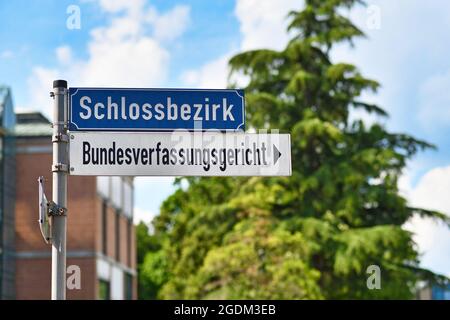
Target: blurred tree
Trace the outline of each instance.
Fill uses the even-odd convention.
[[[351,120],[349,115],[352,109],[361,109],[379,116],[386,116],[385,111],[376,105],[363,102],[359,98],[364,90],[377,91],[378,82],[363,77],[355,66],[345,63],[331,63],[329,53],[334,45],[364,35],[343,13],[361,0],[306,0],[303,11],[291,12],[289,30],[293,36],[283,51],[255,50],[241,53],[230,59],[231,74],[245,75],[249,81],[246,91],[248,124],[253,128],[272,128],[291,133],[293,177],[259,178],[186,178],[189,186],[179,189],[163,203],[160,214],[154,221],[155,231],[162,243],[162,250],[150,258],[149,264],[167,266],[167,272],[154,277],[162,287],[158,294],[162,298],[269,298],[292,299],[332,298],[411,298],[418,279],[437,278],[431,273],[418,267],[418,252],[410,233],[401,227],[414,213],[445,220],[440,213],[409,207],[406,200],[398,192],[397,181],[407,161],[419,150],[433,146],[404,134],[389,133],[381,124],[366,125],[362,120]],[[366,268],[377,264],[381,269],[381,290],[368,290]]]
[[[167,281],[166,276],[167,268],[165,262],[161,244],[158,238],[154,235],[150,234],[148,225],[141,221],[136,227],[137,249],[138,290],[138,299],[157,299],[157,294],[163,284]]]

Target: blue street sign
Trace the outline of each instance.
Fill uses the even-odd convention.
[[[205,130],[214,129],[222,131],[245,131],[245,113],[244,94],[243,90],[231,89],[210,90],[196,89],[143,89],[113,88],[69,88],[69,118],[70,122],[69,129],[73,131],[170,131],[179,129],[192,130]]]

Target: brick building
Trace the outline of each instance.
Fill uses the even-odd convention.
[[[81,289],[67,290],[67,299],[135,299],[137,294],[136,261],[136,246],[135,231],[132,220],[133,214],[133,177],[115,177],[69,176],[68,187],[67,267],[74,265],[79,266],[81,273]],[[51,167],[52,159],[51,126],[49,121],[39,113],[17,114],[16,135],[16,173],[15,230],[15,299],[49,299],[51,278],[51,246],[44,243],[38,227],[38,176],[43,175],[47,197],[51,199]]]

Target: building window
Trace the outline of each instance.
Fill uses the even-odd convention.
[[[107,255],[107,229],[108,231],[107,224],[107,201],[105,200],[103,200],[102,205],[102,213],[101,211],[102,218],[102,228],[101,239],[102,253],[105,255]]]
[[[124,298],[127,300],[132,300],[133,298],[133,278],[130,274],[126,273],[124,273],[124,294]]]
[[[132,183],[128,181],[124,181],[123,188],[123,207],[124,213],[128,218],[132,218],[133,208],[133,194]]]
[[[97,190],[98,192],[102,197],[107,199],[110,198],[110,177],[100,176],[98,176],[97,179]]]
[[[110,283],[107,281],[103,280],[99,280],[99,289],[98,296],[100,300],[110,300]]]
[[[115,245],[116,261],[120,261],[120,216],[119,212],[116,212],[115,217]]]
[[[120,177],[111,177],[111,200],[114,206],[118,209],[122,208],[123,202],[123,185],[122,178]]]

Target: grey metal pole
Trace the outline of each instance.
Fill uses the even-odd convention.
[[[51,218],[52,242],[52,269],[51,292],[52,300],[65,300],[66,296],[66,235],[67,221],[66,217],[67,209],[67,185],[68,163],[68,140],[67,131],[68,97],[67,82],[64,80],[55,80],[53,83],[53,97],[54,101],[53,118],[53,134],[52,138],[53,146],[53,155],[52,174],[53,178],[52,195],[53,201],[56,205],[57,211],[53,213]]]

